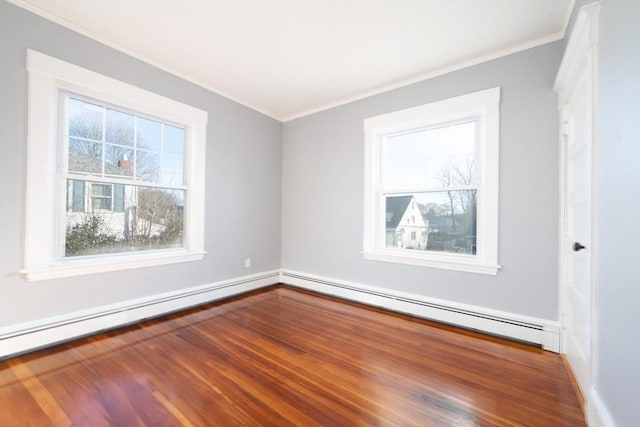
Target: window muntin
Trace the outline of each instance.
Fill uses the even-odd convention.
[[[496,275],[500,267],[497,262],[499,146],[499,114],[500,88],[494,88],[365,119],[365,182],[363,244],[363,254],[366,259],[410,264]]]
[[[65,108],[60,113],[65,131],[62,137],[61,150],[67,153],[67,169],[61,178],[67,181],[67,206],[64,218],[64,242],[61,257],[70,257],[182,247],[184,230],[184,208],[187,188],[183,184],[185,133],[184,129],[162,121],[153,119],[70,93],[62,93]],[[121,180],[129,180],[132,184],[124,185]],[[155,184],[151,188],[140,184]]]
[[[91,187],[91,206],[94,211],[101,210],[112,210],[112,190],[113,188],[111,184],[94,183]]]
[[[396,132],[381,136],[381,154],[382,160],[381,185],[385,190],[418,188],[431,189],[441,188],[463,183],[468,185],[477,183],[476,164],[476,153],[478,121],[476,116],[465,120],[449,124],[439,124],[435,126],[408,130],[403,132]]]
[[[181,186],[184,182],[184,164],[185,130],[180,127],[100,104],[98,101],[88,100],[72,94],[64,94],[67,114],[64,125],[67,132],[64,137],[66,145],[68,172],[73,173],[105,177],[129,178],[138,181]]]

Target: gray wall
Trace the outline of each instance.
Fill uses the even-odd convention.
[[[598,203],[596,231],[597,235],[597,300],[597,372],[596,387],[618,426],[638,426],[637,404],[640,369],[639,357],[640,351],[640,264],[638,254],[638,237],[640,233],[640,128],[640,25],[640,1],[602,1],[600,25],[598,108]]]
[[[0,327],[21,322],[240,276],[275,269],[280,266],[280,217],[281,123],[46,20],[1,0],[0,8],[0,185]],[[27,78],[24,59],[28,47],[208,111],[206,191],[206,227],[205,250],[209,252],[204,261],[39,282],[25,282],[18,270],[22,267],[23,253],[26,148]],[[252,268],[244,269],[244,260],[252,257]]]
[[[558,41],[461,70],[285,123],[283,133],[282,263],[284,268],[350,281],[553,320],[557,319],[558,223],[558,121],[557,98],[552,89],[562,52],[562,42]],[[505,267],[495,276],[491,276],[366,260],[362,258],[363,187],[363,122],[365,118],[495,86],[502,86],[500,159],[499,262]]]
[[[557,101],[551,89],[564,43],[557,42],[472,67],[286,123],[283,130],[280,123],[9,4],[0,1],[0,281],[0,327],[21,322],[262,271],[283,267],[316,274],[551,319],[556,319],[557,291],[557,161]],[[209,111],[207,158],[207,200],[205,249],[210,253],[204,261],[42,282],[25,282],[18,272],[22,265],[24,223],[26,144],[26,48],[32,48]],[[501,116],[500,261],[505,267],[496,277],[366,261],[360,255],[362,240],[363,143],[362,122],[363,118],[499,85],[504,89]],[[598,343],[597,388],[618,426],[634,426],[636,385],[640,383],[639,342],[635,328],[640,322],[640,269],[635,238],[640,232],[637,214],[640,210],[640,66],[637,43],[640,38],[640,2],[604,0],[601,17],[599,109],[599,176],[597,295]],[[251,256],[254,267],[245,270],[242,260]],[[282,221],[282,261],[279,253]],[[592,2],[577,0],[577,6]]]

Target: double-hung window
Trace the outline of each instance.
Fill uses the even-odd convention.
[[[497,274],[498,181],[499,87],[366,119],[364,123],[365,135],[365,162],[364,257],[370,259],[489,274]]]
[[[29,115],[26,236],[24,272],[29,280],[35,280],[201,259],[204,255],[203,240],[204,212],[204,156],[207,113],[195,108],[34,51],[27,51],[27,66],[29,73]]]
[[[132,252],[182,247],[184,238],[184,208],[187,188],[184,183],[185,128],[129,112],[72,94],[64,93],[61,100],[63,108],[60,114],[62,137],[58,144],[59,150],[66,154],[62,167],[67,189],[67,209],[61,233],[65,235],[64,256],[69,257],[121,252]]]

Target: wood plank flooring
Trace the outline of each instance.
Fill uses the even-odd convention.
[[[131,326],[20,357],[0,362],[0,427],[25,426],[457,426],[585,426],[578,401],[560,356],[532,347],[282,287],[275,288]]]

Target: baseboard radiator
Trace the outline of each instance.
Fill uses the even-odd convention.
[[[558,322],[453,302],[434,299],[412,294],[397,292],[393,290],[365,285],[282,269],[280,281],[285,284],[381,308],[483,332],[538,345],[549,351],[559,352],[560,342],[560,330]]]
[[[287,270],[270,271],[127,301],[0,328],[0,359],[6,358],[30,351],[163,315],[281,283],[308,290],[389,310],[539,345],[550,351],[559,352],[559,327],[557,322],[540,319],[416,295],[398,292],[390,289],[376,287]]]
[[[6,358],[118,327],[124,326],[152,318],[241,294],[276,284],[279,280],[279,269],[268,272],[260,273],[150,296],[94,308],[0,328],[0,359]]]

